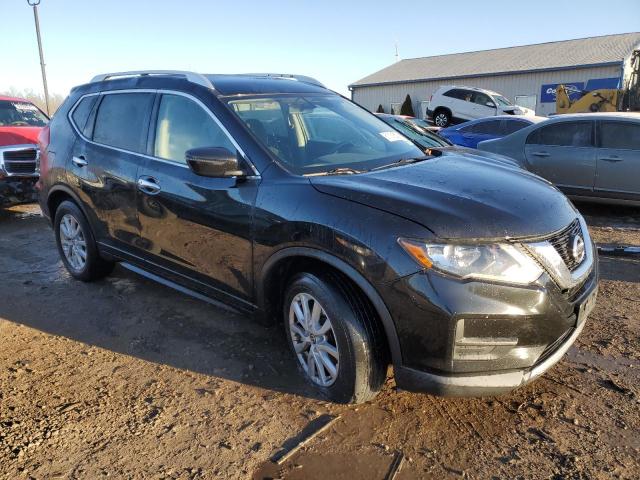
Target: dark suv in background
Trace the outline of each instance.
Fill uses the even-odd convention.
[[[76,87],[51,121],[42,149],[41,208],[52,223],[62,260],[73,277],[89,282],[110,273],[115,262],[186,292],[222,300],[241,310],[282,322],[294,361],[309,381],[328,398],[340,402],[360,402],[372,398],[384,382],[391,362],[398,387],[447,395],[477,395],[501,393],[527,383],[557,362],[578,336],[594,303],[598,277],[596,253],[583,219],[557,188],[525,171],[499,163],[481,162],[463,152],[433,147],[425,151],[372,114],[307,77],[284,75],[204,75],[188,72],[153,71],[100,75],[88,84]]]

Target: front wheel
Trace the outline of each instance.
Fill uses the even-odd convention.
[[[76,204],[70,201],[63,201],[56,210],[54,225],[54,231],[60,256],[66,268],[74,278],[84,281],[93,281],[108,275],[113,269],[115,264],[100,257],[97,247],[87,220]]]
[[[301,373],[324,398],[341,403],[360,403],[375,397],[385,380],[387,364],[380,331],[372,314],[363,302],[357,299],[358,295],[348,291],[345,281],[338,276],[322,276],[303,272],[294,278],[285,292],[284,319],[287,339]]]
[[[446,127],[450,124],[451,120],[451,116],[448,111],[440,109],[441,110],[436,110],[433,116],[433,120],[435,125],[442,128]]]

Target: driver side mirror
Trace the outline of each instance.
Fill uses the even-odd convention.
[[[486,106],[492,108],[496,108],[496,106],[493,102],[489,101],[485,103]]]
[[[246,172],[240,168],[240,163],[236,154],[223,147],[199,147],[188,150],[185,154],[186,162],[194,173],[201,176],[217,178],[240,177],[245,176]]]

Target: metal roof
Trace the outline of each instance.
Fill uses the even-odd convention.
[[[629,55],[634,48],[640,45],[640,32],[636,32],[553,42],[480,51],[408,59],[402,60],[353,83],[349,87],[359,87],[392,83],[406,83],[410,82],[510,74],[549,70],[558,70],[592,66],[620,65],[625,57]]]

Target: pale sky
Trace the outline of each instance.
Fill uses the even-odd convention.
[[[402,58],[407,58],[511,46],[640,30],[640,0],[617,0],[614,10],[607,10],[602,1],[583,0],[571,3],[544,0],[534,2],[457,0],[453,9],[451,2],[398,0],[394,2],[285,0],[264,1],[150,0],[41,0],[39,12],[50,93],[66,95],[71,87],[86,82],[98,73],[138,69],[181,69],[209,73],[275,72],[304,74],[315,77],[334,90],[347,94],[349,84],[394,62],[396,41]],[[42,85],[32,11],[25,0],[0,0],[0,43],[3,51],[0,66],[0,92],[12,87],[42,92]]]

